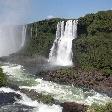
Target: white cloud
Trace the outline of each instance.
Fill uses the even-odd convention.
[[[53,15],[49,15],[48,14],[47,19],[51,19],[55,17]]]

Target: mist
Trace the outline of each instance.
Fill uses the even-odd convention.
[[[0,25],[14,25],[21,24],[25,22],[25,18],[29,18],[27,17],[30,11],[30,0],[0,0],[0,8],[1,6],[0,11]]]
[[[30,0],[0,0],[0,57],[2,56],[6,56],[12,53],[16,52],[20,49],[21,45],[21,43],[25,43],[21,41],[25,39],[23,39],[25,35],[23,35],[25,30],[24,29],[23,27],[17,27],[17,25],[21,25],[25,23],[25,19],[29,17],[28,16],[30,11]]]

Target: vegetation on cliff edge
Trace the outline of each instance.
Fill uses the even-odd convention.
[[[80,66],[82,68],[96,68],[96,69],[104,71],[107,74],[112,74],[112,39],[112,11],[101,11],[95,14],[89,14],[84,17],[79,18],[78,31],[78,37],[73,43],[74,61],[76,66]]]
[[[78,32],[78,37],[73,42],[73,52],[74,56],[73,57],[74,65],[85,69],[94,69],[94,68],[102,71],[109,75],[112,74],[112,31],[112,11],[110,10],[108,11],[101,11],[95,14],[89,14],[83,17],[81,17],[77,20],[79,20],[77,32]],[[29,36],[29,40],[27,42],[26,46],[23,51],[23,54],[26,55],[40,55],[48,57],[50,50],[51,47],[55,38],[56,29],[57,23],[64,19],[55,18],[54,19],[46,20],[41,21],[33,23],[28,25],[27,30],[27,36]]]
[[[7,85],[6,84],[6,77],[4,73],[3,72],[2,68],[0,68],[0,87],[3,86]]]
[[[26,45],[23,51],[24,54],[27,55],[32,55],[37,54],[35,55],[40,55],[48,57],[49,51],[52,45],[55,38],[55,36],[57,24],[61,19],[55,18],[56,19],[45,20],[37,22],[30,24],[27,25],[27,37],[29,37],[29,40],[27,40]]]

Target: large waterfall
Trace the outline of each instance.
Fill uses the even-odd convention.
[[[23,47],[25,42],[26,34],[26,28],[28,27],[24,26],[1,26],[0,29],[0,56],[6,56],[12,53],[14,53],[21,49],[21,47]]]
[[[57,24],[56,39],[55,39],[49,55],[49,62],[56,65],[65,66],[71,66],[73,64],[72,61],[72,40],[76,38],[77,36],[77,25],[78,21],[76,20],[68,20],[66,23],[66,25],[64,21],[60,22]]]

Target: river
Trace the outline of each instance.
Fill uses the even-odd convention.
[[[6,63],[2,65],[3,71],[7,75],[8,79],[9,82],[10,80],[10,83],[18,86],[20,90],[22,89],[33,90],[38,93],[42,93],[44,95],[50,95],[55,99],[62,103],[65,102],[75,102],[83,104],[90,105],[94,103],[100,104],[104,104],[112,100],[107,95],[98,93],[93,90],[86,90],[82,88],[78,88],[73,86],[66,85],[62,85],[49,81],[45,81],[42,79],[38,78],[38,76],[33,75],[27,72],[26,71],[23,66],[15,64],[7,63]],[[0,110],[0,112],[62,112],[62,108],[60,105],[56,104],[49,105],[41,103],[35,100],[33,100],[25,94],[19,91],[19,90],[8,88],[10,87],[3,87],[1,88],[0,89],[0,93],[6,93],[10,95],[10,93],[19,94],[21,97],[21,99],[15,98],[15,101],[12,103],[8,103],[1,105]]]

